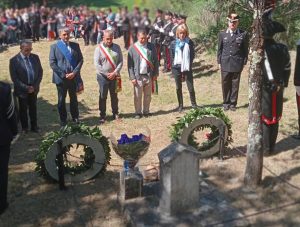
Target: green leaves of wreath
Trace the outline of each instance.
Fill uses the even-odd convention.
[[[101,129],[97,127],[91,128],[83,124],[69,124],[58,131],[51,132],[48,136],[45,137],[40,146],[39,151],[35,158],[36,166],[35,170],[42,176],[48,177],[44,162],[46,158],[47,153],[50,147],[60,139],[68,136],[74,134],[82,134],[87,136],[91,138],[97,139],[102,145],[104,150],[106,161],[101,172],[105,171],[107,166],[110,162],[111,157],[110,153],[110,149],[108,139],[102,134]],[[91,160],[93,157],[91,149],[89,147],[85,147],[84,150],[85,154],[83,158],[82,156],[83,161],[81,165],[73,167],[68,167],[70,174],[75,174],[81,171],[85,168],[91,164]]]
[[[195,120],[203,118],[205,116],[213,116],[223,120],[226,125],[228,129],[228,138],[226,144],[225,142],[225,146],[228,146],[228,142],[232,142],[232,124],[229,118],[225,115],[224,111],[220,108],[217,108],[208,107],[204,108],[201,108],[193,109],[188,112],[174,124],[172,126],[170,129],[170,137],[173,141],[177,141],[179,140],[181,135],[184,128],[187,127]],[[192,134],[189,138],[189,143],[190,145],[195,147],[200,151],[207,149],[211,146],[210,141],[217,141],[215,140],[219,135],[218,129],[209,125],[202,125],[204,126],[200,126],[198,130],[202,130],[205,128],[210,128],[212,133],[211,132],[211,136],[205,145],[204,142],[200,147],[199,145],[195,140],[195,138]]]

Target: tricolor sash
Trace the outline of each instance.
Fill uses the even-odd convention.
[[[101,51],[104,55],[105,57],[108,61],[113,69],[114,71],[116,68],[116,64],[114,59],[109,50],[101,43],[100,45],[99,43],[99,47]]]
[[[142,48],[140,44],[137,43],[133,44],[133,46],[134,48],[140,56],[142,58],[146,61],[147,65],[152,69],[150,70],[154,70],[154,66],[150,59],[149,60],[149,56],[148,56],[146,51]],[[151,82],[152,88],[152,93],[154,94],[158,94],[158,83],[157,79],[153,80],[153,77]]]
[[[147,64],[151,69],[152,70],[154,70],[154,66],[150,59],[149,60],[149,56],[148,56],[146,51],[142,48],[140,44],[136,43],[134,43],[133,46],[134,48],[140,56],[141,57],[145,60]]]
[[[77,64],[77,63],[70,52],[65,43],[61,40],[60,39],[57,43],[57,47],[68,61],[74,70],[76,68]],[[78,76],[75,76],[76,88],[76,92],[78,93],[82,93],[84,89],[82,77],[81,79],[81,76],[76,75]]]
[[[110,64],[113,70],[117,69],[115,68],[117,67],[115,62],[116,62],[114,58],[111,54],[109,49],[107,48],[101,43],[102,44],[99,44],[100,51],[102,52],[107,60]],[[115,92],[117,93],[121,91],[122,91],[122,83],[120,75],[117,75],[116,78],[116,88]]]

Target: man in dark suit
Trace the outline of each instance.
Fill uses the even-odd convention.
[[[38,132],[39,129],[37,123],[37,95],[39,91],[40,84],[43,76],[43,71],[39,57],[35,54],[31,54],[32,48],[32,43],[28,41],[22,41],[20,45],[21,50],[19,54],[10,59],[9,69],[11,78],[14,84],[14,94],[18,97],[19,107],[19,113],[22,129],[25,134],[28,130],[28,115],[27,113],[29,109],[29,114],[31,126],[31,131]]]
[[[136,119],[141,118],[143,113],[145,117],[149,116],[149,109],[151,100],[152,84],[157,78],[159,74],[159,65],[156,51],[155,46],[151,43],[147,42],[147,34],[145,30],[138,30],[138,42],[134,43],[129,49],[128,56],[128,67],[129,77],[134,87],[134,100]],[[142,96],[143,98],[143,112],[142,109]]]
[[[79,44],[73,42],[69,42],[70,36],[70,32],[68,28],[63,28],[59,30],[60,40],[51,46],[49,58],[50,66],[53,71],[53,75],[52,82],[56,84],[57,89],[58,93],[58,110],[60,118],[61,126],[65,126],[67,123],[67,115],[65,99],[68,91],[70,100],[70,110],[73,122],[79,123],[79,114],[77,97],[76,92],[76,79],[81,78],[80,71],[83,64],[83,57],[80,49]]]
[[[10,86],[6,83],[0,82],[0,216],[7,209],[8,205],[7,197],[8,175],[8,168],[11,142],[14,136],[16,136],[18,132],[17,123],[15,112],[15,108],[11,92]]]
[[[225,111],[230,110],[235,111],[238,99],[238,93],[239,89],[240,77],[243,67],[247,63],[248,49],[248,41],[246,32],[238,28],[239,21],[239,17],[236,13],[232,13],[227,16],[228,24],[228,29],[219,33],[218,49],[217,58],[218,63],[221,70],[222,83],[223,101],[223,107]]]
[[[265,155],[270,155],[274,150],[279,128],[279,120],[281,119],[283,108],[283,98],[284,88],[287,87],[291,71],[291,65],[289,52],[287,46],[281,43],[276,42],[272,37],[277,33],[285,31],[285,27],[281,24],[268,18],[263,18],[263,32],[265,53],[265,57],[263,69],[262,107],[263,136],[263,147]]]

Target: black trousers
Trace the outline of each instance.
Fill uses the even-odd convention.
[[[276,113],[276,118],[278,118],[282,115],[283,105],[283,93],[284,89],[282,88],[277,92],[276,93],[276,100],[272,98],[272,94],[273,92],[264,87],[263,86],[262,97],[262,114],[268,119],[272,121],[274,109]],[[263,122],[263,144],[264,152],[273,152],[274,150],[278,134],[279,124],[278,122],[273,124],[268,124],[265,122]]]
[[[184,72],[182,74],[181,69],[182,68],[178,68],[172,67],[172,73],[174,77],[175,80],[177,97],[178,97],[179,106],[181,106],[183,105],[182,92],[182,77],[184,77],[186,82],[187,86],[190,96],[191,103],[192,105],[196,105],[195,90],[194,91],[193,76],[192,71]]]
[[[70,102],[70,110],[73,121],[74,119],[78,119],[79,115],[78,104],[76,92],[76,86],[75,79],[69,80],[66,79],[62,84],[58,84],[57,86],[58,98],[58,110],[61,122],[66,122],[67,120],[66,101],[65,103],[67,93],[69,94]]]
[[[101,118],[105,118],[106,116],[106,103],[108,92],[109,90],[111,101],[111,106],[113,115],[118,114],[118,98],[116,90],[116,80],[110,80],[105,77],[101,75],[97,75],[97,79],[99,87],[99,106],[100,116]]]
[[[31,26],[32,33],[32,37],[33,41],[39,41],[40,35],[40,30],[39,26],[33,26],[32,28]]]
[[[297,92],[296,94],[296,99],[298,114],[298,135],[300,135],[300,96],[297,95]]]
[[[128,49],[130,45],[130,32],[128,31],[123,31],[123,35],[124,45],[125,49]]]
[[[28,94],[26,98],[18,97],[19,107],[19,115],[22,128],[23,130],[28,129],[28,113],[29,113],[31,128],[32,129],[36,129],[37,127],[37,94],[33,93],[29,94]]]
[[[7,197],[8,179],[8,170],[10,151],[10,143],[4,145],[0,145],[0,209],[5,207],[7,202]]]
[[[89,43],[90,39],[89,41],[90,35],[90,31],[85,31],[84,35],[83,36],[84,42],[86,46],[90,44]]]
[[[226,72],[222,71],[221,73],[222,81],[223,102],[223,104],[224,107],[228,107],[232,106],[234,107],[237,105],[239,88],[240,81],[240,77],[241,73],[239,72]]]

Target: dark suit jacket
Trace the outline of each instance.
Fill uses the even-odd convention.
[[[241,72],[243,68],[243,66],[247,63],[248,53],[248,42],[247,33],[241,29],[237,29],[232,35],[226,30],[219,33],[218,47],[218,51],[217,56],[218,64],[221,64],[221,70],[227,72]]]
[[[20,53],[10,59],[9,70],[10,68],[10,75],[12,80],[14,84],[14,92],[16,96],[25,98],[28,94],[28,88],[29,86],[28,81],[28,77],[26,68],[24,60],[23,61],[22,57]],[[39,57],[35,54],[30,54],[29,59],[33,68],[34,74],[34,80],[32,86],[34,87],[35,93],[36,95],[39,91],[39,87],[43,76],[43,71]]]
[[[295,64],[294,79],[294,85],[296,86],[300,86],[300,39],[297,44],[297,51]]]
[[[132,45],[129,49],[128,54],[128,71],[130,79],[130,80],[139,79],[140,77],[140,64],[141,58],[139,54]],[[147,45],[147,52],[148,56],[150,56],[152,63],[154,66],[154,70],[151,70],[149,66],[148,67],[148,73],[149,73],[151,77],[160,75],[159,74],[159,64],[158,62],[156,50],[154,45],[153,44],[148,42]]]
[[[11,93],[11,89],[10,85],[2,82],[0,82],[0,145],[5,145],[10,143],[14,136],[18,133],[17,122],[15,112],[14,105]],[[1,149],[0,152],[1,154]]]
[[[73,79],[74,80],[76,76],[81,76],[80,75],[80,71],[83,64],[83,57],[80,49],[79,44],[73,42],[69,42],[69,44],[72,50],[71,54],[77,63],[77,65],[73,70],[72,68],[68,60],[67,60],[59,49],[56,43],[52,45],[51,44],[49,59],[51,69],[52,67],[53,73],[52,82],[56,84],[61,84],[66,79],[64,74],[73,72],[76,75]]]

